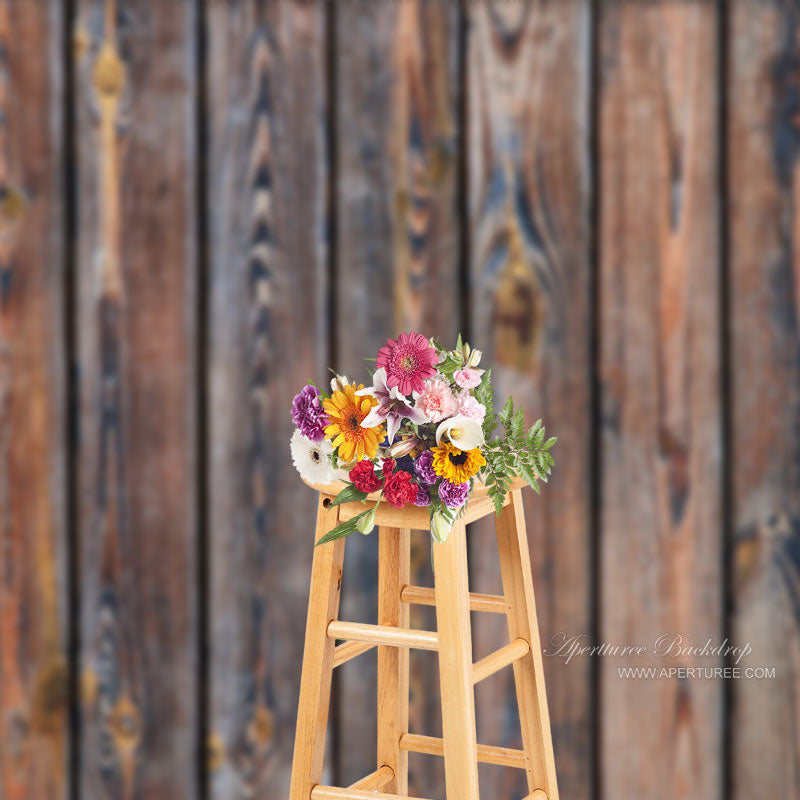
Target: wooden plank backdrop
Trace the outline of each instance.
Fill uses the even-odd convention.
[[[753,797],[800,798],[800,734],[797,723],[800,633],[800,278],[795,237],[800,12],[790,0],[473,3],[111,0],[0,0],[0,799],[282,800],[288,790],[310,564],[314,503],[289,464],[290,400],[307,379],[326,381],[328,365],[356,380],[368,379],[365,362],[389,336],[410,328],[453,341],[460,330],[483,349],[502,395],[513,393],[558,436],[556,473],[542,496],[525,497],[543,643],[550,649],[564,634],[592,642],[651,645],[662,632],[753,646],[742,667],[775,668],[768,678],[622,680],[618,666],[734,666],[732,657],[545,659],[561,795],[582,800]],[[336,675],[325,780],[344,785],[375,769],[375,653],[348,662]],[[376,621],[377,538],[355,536],[347,542],[341,615],[352,621]],[[477,690],[478,739],[487,744],[520,746],[510,675],[501,672]],[[412,653],[410,727],[413,733],[441,735],[436,657]],[[491,525],[469,531],[472,590],[499,592],[497,550]],[[444,798],[442,760],[411,755],[410,794]],[[482,797],[515,800],[526,792],[517,772],[481,766]],[[504,642],[502,620],[474,615],[477,658]],[[432,586],[427,541],[414,534],[412,581]],[[411,626],[433,628],[431,608],[413,607]]]
[[[0,9],[0,293],[0,742],[0,797],[12,800],[68,797],[68,634],[66,434],[66,350],[63,345],[66,302],[61,256],[66,244],[62,185],[64,152],[62,108],[58,100],[63,88],[61,48],[63,18],[60,8],[43,4],[1,4]],[[30,59],[31,49],[41,54],[41,59]]]
[[[334,277],[336,284],[335,368],[353,380],[369,381],[365,356],[374,355],[388,337],[410,328],[454,342],[459,324],[459,234],[456,191],[460,141],[457,135],[458,33],[456,8],[449,4],[403,3],[337,4],[333,22],[334,134]],[[376,768],[376,653],[372,651],[338,670],[335,701],[337,785],[348,785]],[[351,537],[346,546],[340,617],[353,621],[377,622],[377,537]],[[438,674],[432,654],[412,652],[412,729],[419,734],[442,735],[438,705]],[[409,790],[424,796],[443,793],[443,768],[428,757],[411,757]],[[431,584],[428,544],[415,533],[412,580]],[[412,608],[412,625],[435,624],[429,610]],[[364,709],[365,713],[352,715],[352,708]]]
[[[470,267],[471,338],[484,348],[486,365],[492,367],[498,397],[512,394],[523,403],[529,425],[542,416],[559,436],[559,454],[575,467],[558,472],[542,497],[524,492],[542,642],[547,643],[561,631],[587,634],[591,631],[590,524],[591,366],[590,362],[591,312],[589,245],[589,12],[582,4],[523,4],[471,5],[469,16],[467,101]],[[568,671],[546,658],[548,691],[561,793],[563,797],[589,798],[592,725],[590,661],[574,662]],[[477,688],[479,741],[521,747],[512,671],[505,670]],[[502,593],[493,520],[471,525],[470,538],[474,592]],[[481,768],[483,796],[523,797],[525,792],[524,776],[512,770]],[[473,615],[477,659],[508,642],[503,619],[488,615]]]
[[[208,207],[210,261],[207,287],[210,297],[208,344],[210,406],[208,423],[210,522],[210,737],[211,797],[283,797],[288,789],[303,642],[315,506],[290,471],[283,469],[275,454],[286,453],[293,426],[288,412],[298,384],[326,381],[328,314],[326,209],[329,171],[326,161],[325,14],[319,5],[219,3],[206,5],[208,97]]]
[[[181,3],[154,4],[146,0],[121,4],[84,0],[75,7],[74,29],[76,183],[73,198],[77,204],[76,351],[80,399],[77,461],[80,604],[81,745],[77,784],[86,797],[193,797],[198,791],[197,587],[196,386],[197,183],[194,165],[197,153],[194,101],[197,89],[193,6]]]
[[[753,652],[741,666],[776,668],[775,680],[736,681],[732,688],[731,777],[732,796],[739,799],[753,793],[797,799],[800,795],[800,749],[796,711],[800,697],[800,421],[800,271],[797,248],[798,212],[798,70],[800,66],[800,9],[788,2],[735,6],[729,21],[730,70],[728,76],[727,220],[730,227],[729,303],[727,308],[731,409],[729,450],[731,507],[730,551],[733,564],[730,631],[735,640],[752,642]]]
[[[697,643],[722,640],[722,592],[720,349],[717,148],[714,75],[716,68],[716,9],[712,4],[666,3],[605,5],[600,16],[599,161],[600,503],[601,642],[650,643],[657,635],[679,633]],[[620,681],[617,666],[659,666],[664,662],[653,652],[645,659],[634,657],[601,663],[601,739],[602,789],[626,797],[713,796],[720,786],[722,687],[721,681]],[[684,656],[675,660],[677,667],[721,666],[722,660]]]

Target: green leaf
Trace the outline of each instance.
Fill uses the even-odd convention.
[[[511,417],[514,412],[514,404],[513,397],[509,397],[506,403],[500,413],[500,419],[503,425],[507,426]]]
[[[529,465],[523,463],[520,468],[520,474],[527,483],[531,486],[535,484],[537,479],[536,474],[530,467]]]
[[[493,491],[490,496],[493,502],[494,507],[496,515],[500,514],[502,510],[505,496],[505,491]]]
[[[511,425],[512,435],[516,438],[523,436],[524,432],[524,413],[522,408],[516,409],[516,411],[511,420]]]
[[[556,443],[557,439],[557,437],[550,437],[543,445],[543,449],[548,450]]]
[[[319,546],[354,533],[357,529],[356,525],[357,521],[361,515],[358,517],[354,518],[338,525],[318,540],[315,546]]]
[[[346,502],[359,501],[363,501],[368,495],[364,492],[357,489],[352,483],[343,488],[331,503],[332,506],[336,506]]]

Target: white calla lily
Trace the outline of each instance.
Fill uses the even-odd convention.
[[[456,415],[440,423],[436,431],[436,442],[438,446],[441,442],[442,438],[446,435],[450,443],[461,450],[467,451],[483,445],[484,441],[482,426],[478,421],[462,415]]]

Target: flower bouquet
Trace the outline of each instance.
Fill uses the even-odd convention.
[[[546,481],[554,462],[550,450],[557,439],[547,438],[541,419],[526,431],[522,412],[510,397],[499,415],[504,434],[498,437],[491,373],[479,368],[482,353],[458,339],[455,349],[445,350],[435,340],[407,331],[378,350],[371,386],[352,383],[346,377],[335,374],[329,392],[311,382],[293,400],[292,418],[296,427],[290,443],[293,462],[305,481],[320,487],[342,479],[347,484],[332,503],[363,501],[373,492],[396,509],[411,504],[430,508],[430,530],[435,541],[444,542],[457,518],[464,512],[477,481],[482,481],[498,515],[514,477],[521,477],[538,492],[540,481]],[[374,528],[375,506],[334,528],[316,543],[322,544],[358,531],[366,535]]]

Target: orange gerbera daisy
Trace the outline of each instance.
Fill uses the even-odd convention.
[[[362,459],[365,455],[371,459],[375,457],[378,445],[384,439],[384,424],[369,428],[360,426],[378,400],[371,396],[356,396],[355,392],[364,388],[363,384],[355,385],[345,385],[342,391],[334,391],[331,397],[323,401],[323,406],[330,419],[330,423],[325,428],[325,437],[332,440],[332,446],[337,449],[340,462],[349,462]]]

